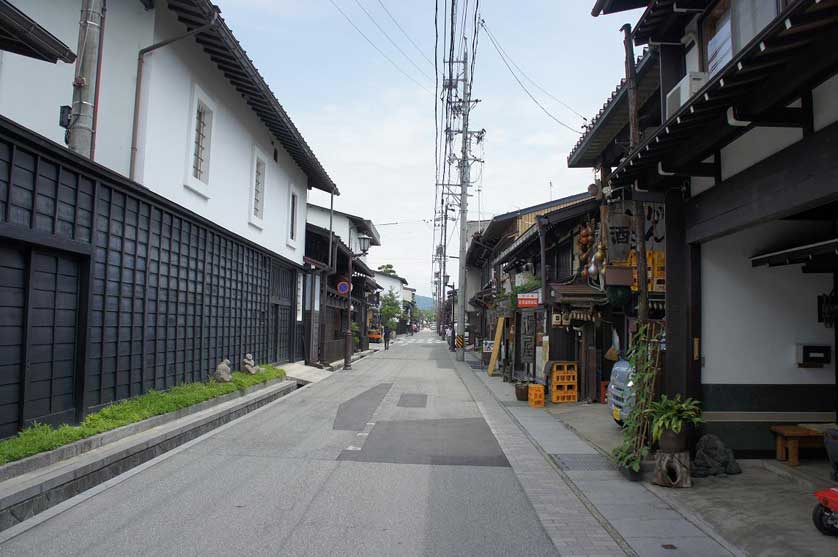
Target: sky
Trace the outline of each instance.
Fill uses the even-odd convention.
[[[371,249],[367,261],[373,266],[389,263],[422,295],[430,295],[435,171],[434,69],[392,21],[382,7],[383,3],[428,59],[434,60],[434,1],[425,0],[333,0],[376,46],[402,69],[402,73],[360,35],[329,0],[216,0],[226,21],[341,192],[335,199],[335,209],[372,219],[381,234],[382,245]],[[481,219],[584,191],[594,178],[591,169],[567,169],[566,158],[579,136],[551,119],[527,96],[509,72],[486,35],[480,31],[472,92],[480,101],[471,113],[471,129],[486,129],[485,141],[473,151],[486,162],[472,168],[473,186],[469,203],[468,220]],[[602,106],[623,75],[622,24],[638,20],[639,11],[594,18],[589,14],[595,0],[482,0],[479,14],[509,57],[544,90],[590,119]],[[577,129],[582,123],[581,118],[524,80],[531,93],[558,119]],[[329,195],[313,189],[308,201],[328,207]],[[456,254],[458,243],[455,222],[448,225],[453,234],[448,252]],[[369,13],[407,56],[394,47],[359,6]],[[450,273],[456,282],[456,259]]]

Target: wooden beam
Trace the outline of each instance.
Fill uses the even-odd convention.
[[[745,170],[692,199],[687,206],[685,222],[688,242],[703,242],[738,231],[756,224],[786,217],[838,199],[838,156],[838,123],[835,123]]]
[[[734,113],[737,120],[750,122],[754,127],[798,127],[802,128],[807,120],[806,110],[802,108],[790,108],[786,107],[776,108],[757,114],[752,113],[745,107],[737,107],[734,107]],[[811,116],[811,105],[809,108],[809,119]]]

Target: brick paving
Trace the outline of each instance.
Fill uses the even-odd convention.
[[[581,500],[558,470],[532,442],[487,388],[466,365],[457,364],[457,372],[470,392],[516,474],[520,483],[531,502],[546,532],[562,556],[613,556],[636,555],[605,520],[598,519],[589,507]]]

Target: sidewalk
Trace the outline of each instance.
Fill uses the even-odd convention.
[[[486,372],[469,368],[468,374],[494,396],[494,400],[541,451],[541,458],[551,463],[554,477],[546,480],[558,490],[565,484],[576,500],[577,511],[596,519],[600,524],[628,554],[703,557],[740,555],[745,554],[729,543],[698,517],[684,515],[657,494],[652,487],[643,482],[630,482],[617,471],[609,458],[563,423],[559,417],[515,399],[513,385],[503,382],[501,376],[488,377]],[[533,503],[543,523],[542,511],[534,499]],[[560,506],[574,503],[566,501],[560,501]],[[579,553],[593,553],[585,550]]]

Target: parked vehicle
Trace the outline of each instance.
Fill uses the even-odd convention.
[[[612,369],[610,382],[608,388],[608,403],[612,416],[616,423],[622,426],[624,419],[631,411],[635,397],[633,390],[633,386],[632,377],[634,370],[633,366],[626,360],[621,358],[614,365]]]
[[[812,517],[815,526],[823,535],[838,536],[838,488],[833,487],[817,491],[814,495],[819,500],[813,510]],[[824,433],[824,444],[832,470],[831,477],[833,481],[838,480],[838,430],[829,430]]]
[[[823,534],[833,536],[838,536],[838,488],[833,487],[818,491],[814,494],[818,501],[813,511],[812,517],[815,527]]]

